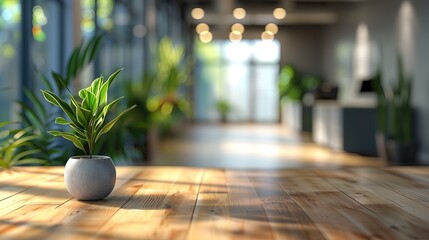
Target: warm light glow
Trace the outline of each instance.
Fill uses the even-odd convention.
[[[369,31],[367,25],[363,23],[360,23],[357,29],[356,36],[356,42],[354,54],[354,79],[358,80],[369,78],[371,74],[370,67],[371,67],[370,60],[370,44]]]
[[[233,10],[233,14],[234,18],[239,19],[244,19],[246,15],[246,10],[242,8],[236,8]]]
[[[273,33],[268,31],[264,31],[261,35],[261,39],[264,41],[272,41],[274,39],[274,35]]]
[[[205,23],[201,23],[196,26],[196,31],[198,34],[202,34],[202,33],[210,31],[209,30],[209,26]]]
[[[266,25],[265,30],[272,33],[274,35],[278,33],[278,27],[277,25],[273,23],[270,23]]]
[[[229,37],[229,39],[233,42],[239,42],[242,40],[242,36],[241,33],[240,33],[236,31],[232,31],[234,32],[230,32]]]
[[[274,18],[279,19],[284,19],[286,17],[286,13],[287,14],[285,9],[283,8],[276,8],[275,10],[274,8],[273,14]]]
[[[243,24],[239,23],[236,23],[231,26],[231,31],[233,32],[237,32],[241,34],[244,32],[244,28]]]
[[[213,37],[211,32],[208,31],[201,33],[199,36],[200,41],[204,43],[210,43],[212,41]]]
[[[205,13],[203,9],[201,8],[194,8],[191,12],[191,16],[195,19],[202,19],[204,17]]]
[[[413,5],[411,1],[403,1],[399,9],[397,20],[397,37],[398,41],[399,53],[401,56],[404,69],[406,75],[410,75],[414,70],[415,61],[416,57],[415,49],[416,41],[416,33],[417,31],[416,26],[417,19],[415,10]]]

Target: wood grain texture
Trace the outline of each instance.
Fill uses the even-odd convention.
[[[63,184],[63,167],[21,167],[6,171],[0,171],[0,239],[117,239],[121,240],[136,239],[261,239],[429,239],[429,167],[356,168],[332,169],[244,170],[216,169],[175,167],[118,167],[117,183],[111,196],[99,201],[78,201],[70,197]]]

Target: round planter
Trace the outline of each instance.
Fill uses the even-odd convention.
[[[72,156],[66,163],[64,174],[64,179],[68,192],[74,197],[79,200],[98,200],[103,199],[111,193],[115,185],[116,179],[116,169],[110,157],[104,156],[92,156],[92,159],[87,156]]]

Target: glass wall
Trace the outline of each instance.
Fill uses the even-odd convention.
[[[79,39],[87,40],[98,33],[104,32],[103,44],[96,59],[79,77],[79,84],[73,86],[87,85],[95,76],[102,74],[107,75],[119,68],[124,68],[118,81],[140,81],[143,75],[151,66],[150,61],[153,57],[155,46],[163,36],[170,36],[175,43],[182,43],[182,24],[181,11],[177,2],[166,0],[136,0],[126,1],[104,0],[83,0],[75,1],[53,0],[0,0],[0,99],[2,103],[0,109],[0,121],[19,120],[20,106],[15,102],[21,98],[24,89],[29,89],[40,95],[39,89],[45,87],[36,72],[40,72],[49,78],[52,71],[64,74],[67,60],[70,56],[72,48],[79,43]]]
[[[14,115],[16,106],[13,102],[19,98],[19,70],[20,52],[19,48],[21,43],[20,25],[21,21],[21,5],[19,0],[0,0],[0,100],[1,104],[0,109],[0,122],[9,120],[11,117],[16,118]]]
[[[209,44],[204,44],[198,41],[196,42],[197,65],[195,92],[195,119],[202,121],[216,121],[221,117],[216,107],[216,103],[220,101],[227,102],[231,109],[228,120],[238,122],[274,122],[278,121],[278,100],[277,81],[279,69],[280,51],[280,45],[278,41],[266,42],[255,40],[247,40],[235,43],[228,41],[215,41]]]
[[[63,63],[64,45],[60,42],[62,41],[61,36],[63,34],[61,26],[61,5],[60,1],[50,0],[37,0],[33,2],[32,11],[32,35],[30,52],[32,68],[47,76],[53,71],[60,73],[62,71]],[[39,89],[44,88],[43,82],[36,75],[32,82],[26,86],[36,91]]]

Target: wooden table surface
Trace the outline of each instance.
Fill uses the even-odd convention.
[[[310,169],[250,171],[175,167],[118,167],[118,177],[114,192],[103,201],[77,201],[68,195],[63,182],[63,167],[22,167],[9,171],[0,171],[0,239],[117,239],[121,240],[134,239],[303,239],[429,239],[429,168],[398,167],[394,168],[355,168],[330,170]]]

